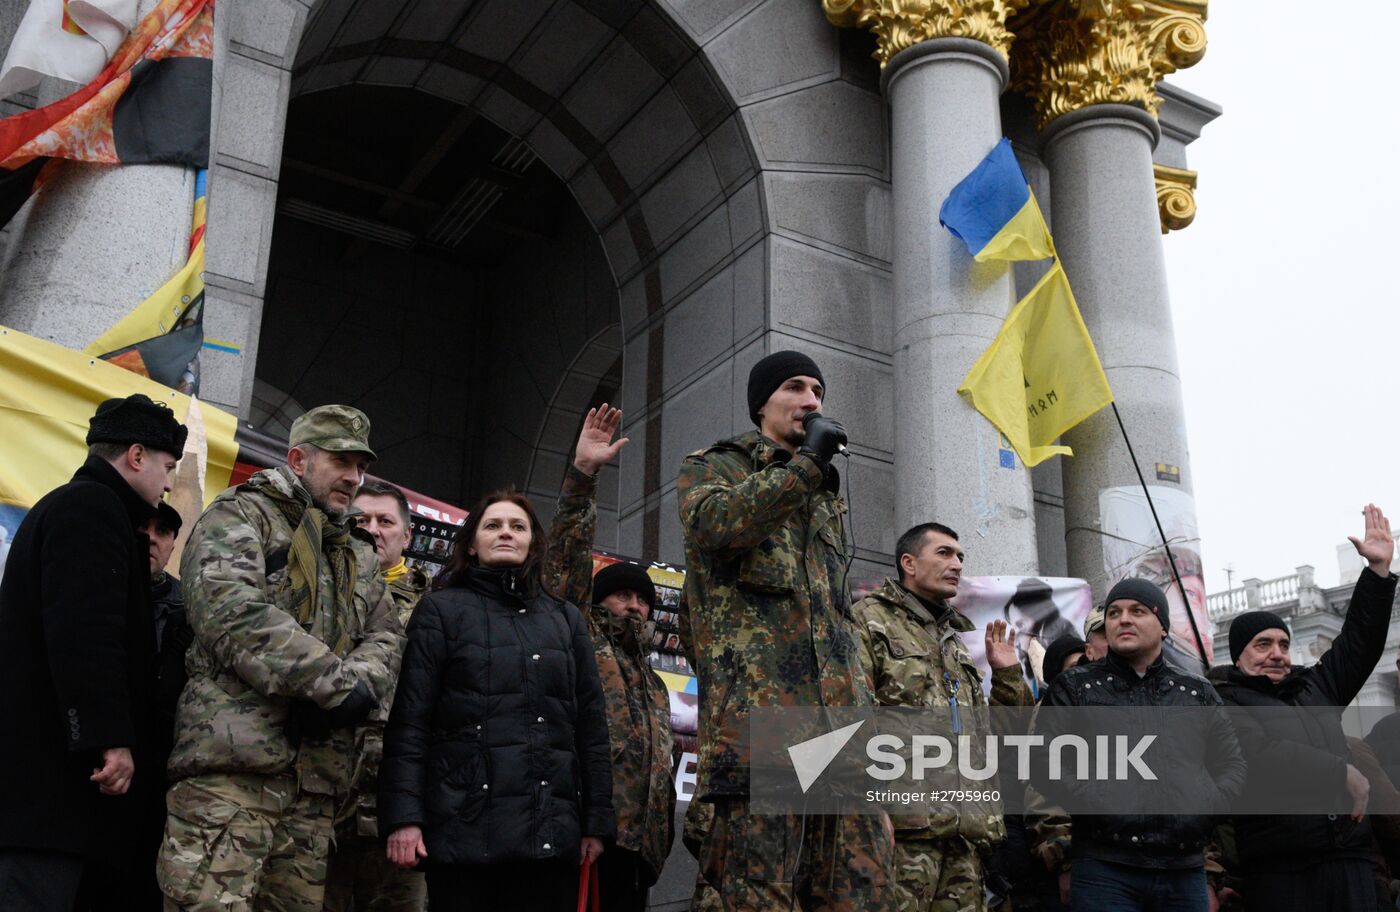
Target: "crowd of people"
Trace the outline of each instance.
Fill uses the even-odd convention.
[[[604,911],[641,912],[670,855],[675,831],[674,743],[666,688],[648,662],[656,587],[638,563],[593,567],[598,472],[622,450],[620,411],[605,404],[588,412],[548,531],[527,497],[507,489],[474,505],[436,579],[406,562],[411,512],[403,491],[365,475],[373,459],[368,416],[346,405],[318,406],[293,422],[286,461],[216,496],[183,540],[178,578],[167,573],[183,521],[165,501],[187,434],[168,408],[141,395],[103,402],[90,421],[85,464],[31,509],[12,538],[0,596],[0,910],[393,912],[574,909],[581,877],[596,877]],[[811,358],[789,350],[760,359],[747,380],[750,431],[685,456],[675,485],[687,567],[681,614],[700,692],[698,784],[682,832],[699,865],[692,910],[1038,910],[1395,909],[1400,821],[1367,809],[1400,775],[1400,716],[1379,724],[1366,741],[1346,738],[1340,717],[1382,657],[1395,594],[1389,521],[1372,505],[1354,545],[1366,562],[1339,635],[1314,666],[1293,667],[1287,621],[1267,611],[1240,614],[1229,627],[1230,661],[1201,678],[1163,659],[1171,608],[1162,590],[1145,579],[1117,581],[1083,626],[1048,643],[1036,682],[1005,620],[983,630],[991,693],[961,638],[974,627],[953,605],[966,559],[957,531],[931,519],[899,535],[891,577],[858,601],[850,593],[851,548],[835,457],[847,444],[845,428],[821,412],[826,380]],[[765,814],[753,810],[749,721],[760,707],[917,707],[950,710],[961,735],[986,706],[1039,706],[1185,706],[1198,721],[1173,745],[1217,813],[1126,813],[1086,782],[1035,781],[1019,814],[991,805],[886,813]],[[1223,812],[1238,797],[1264,802],[1302,778],[1337,792],[1351,814],[1233,816]],[[1252,726],[1230,722],[1224,707],[1311,707],[1308,716],[1268,715]],[[1052,711],[1035,723],[1054,736]]]

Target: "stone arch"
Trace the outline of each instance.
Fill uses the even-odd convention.
[[[613,324],[601,330],[586,343],[565,371],[549,400],[547,412],[534,445],[524,487],[527,493],[541,505],[552,503],[561,485],[587,409],[595,404],[616,402],[622,385],[623,341],[620,324]],[[617,524],[617,462],[603,467],[598,487],[598,527],[607,541],[615,541],[615,534],[607,535]]]
[[[619,297],[624,346],[623,397],[632,444],[620,470],[620,548],[645,557],[681,558],[673,489],[675,468],[686,451],[747,427],[742,381],[750,364],[768,350],[791,346],[821,354],[851,422],[858,455],[853,474],[871,494],[863,551],[889,551],[881,526],[888,511],[889,383],[888,185],[883,115],[874,64],[859,32],[833,30],[809,0],[575,0],[568,2],[425,0],[391,3],[362,0],[247,0],[234,6],[225,41],[211,183],[210,243],[217,247],[222,220],[225,250],[211,254],[211,294],[229,322],[247,321],[240,401],[248,412],[278,176],[282,116],[289,98],[350,83],[414,87],[481,114],[521,139],[564,180],[603,244]]]

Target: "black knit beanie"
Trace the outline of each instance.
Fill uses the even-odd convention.
[[[162,403],[158,403],[143,394],[134,394],[128,397],[109,399],[101,403],[90,420],[86,443],[142,444],[148,448],[167,453],[179,459],[183,453],[187,434],[187,428],[180,424],[169,407]]]
[[[825,386],[825,381],[815,362],[805,354],[791,350],[776,352],[759,360],[750,371],[747,394],[750,417],[756,426],[761,424],[758,413],[774,392],[788,379],[797,376],[806,376],[815,378]]]
[[[1076,652],[1083,653],[1085,649],[1085,642],[1074,634],[1065,634],[1055,640],[1046,647],[1042,664],[1042,675],[1044,682],[1048,685],[1060,672],[1065,659]]]
[[[621,562],[608,565],[596,573],[593,579],[592,597],[595,604],[602,602],[605,597],[620,591],[633,591],[650,607],[654,607],[656,602],[656,593],[655,586],[645,568],[638,564],[629,562]]]
[[[1254,637],[1265,630],[1278,628],[1287,633],[1289,629],[1285,621],[1277,614],[1264,610],[1255,610],[1238,615],[1232,622],[1229,629],[1229,646],[1232,663],[1237,662],[1244,649]]]
[[[1104,602],[1106,608],[1118,599],[1131,599],[1137,601],[1152,610],[1157,616],[1164,630],[1170,630],[1170,615],[1166,596],[1160,588],[1146,579],[1136,578],[1127,578],[1120,581],[1113,586]]]

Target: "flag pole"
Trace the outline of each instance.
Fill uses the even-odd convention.
[[[1110,403],[1116,420],[1157,528],[1164,549],[1167,555],[1173,578],[1187,608],[1187,615],[1203,666],[1209,667],[1209,662],[1201,635],[1186,591],[1183,584],[1171,549],[1142,472],[1115,401]]]

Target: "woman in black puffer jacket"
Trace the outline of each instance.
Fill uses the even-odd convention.
[[[378,807],[381,835],[388,836],[388,859],[403,866],[423,865],[433,912],[496,909],[564,910],[574,907],[581,860],[597,856],[614,833],[609,741],[603,696],[587,626],[576,608],[544,591],[541,579],[547,548],[545,533],[527,498],[512,491],[492,494],[478,504],[459,533],[437,589],[420,600],[407,629],[408,640],[395,700],[386,728]]]

